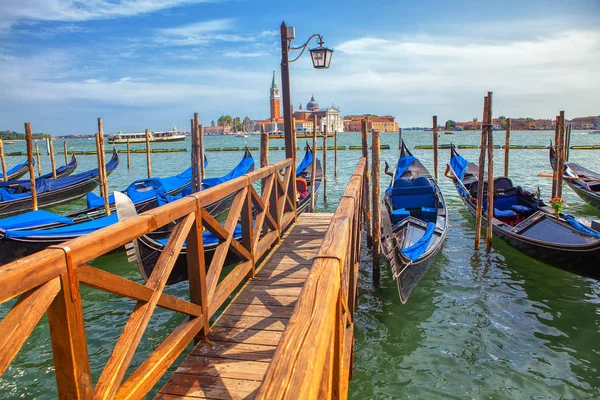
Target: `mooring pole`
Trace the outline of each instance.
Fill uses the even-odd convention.
[[[434,175],[436,182],[438,179],[438,141],[437,120],[437,116],[433,116],[433,128],[432,132],[433,136],[433,155],[434,161],[433,159],[434,169]]]
[[[201,133],[201,129],[199,121],[199,114],[194,112],[194,127],[192,147],[193,155],[196,165],[194,165],[194,173],[195,179],[196,191],[201,191],[202,170],[203,160],[201,157],[201,151],[200,147],[201,139],[200,140]]]
[[[552,183],[552,198],[556,197],[557,189],[557,179],[559,167],[558,168],[559,155],[558,157],[559,141],[559,116],[556,115],[555,122],[554,145],[553,143],[554,151],[554,165]]]
[[[490,252],[492,244],[493,229],[494,207],[494,190],[493,155],[494,148],[493,147],[493,131],[492,126],[493,122],[492,113],[493,93],[488,91],[488,103],[486,128],[487,132],[487,142],[488,164],[488,180],[487,203],[487,217],[486,240],[486,251]]]
[[[402,129],[400,126],[398,131],[399,137],[399,150],[401,150],[402,146]]]
[[[316,176],[316,168],[317,146],[317,116],[315,115],[313,119],[313,130],[312,143],[313,157],[313,161],[311,165],[311,193],[310,191],[311,197],[311,212],[315,213],[315,189],[314,185]]]
[[[147,174],[148,178],[151,178],[152,174],[151,169],[151,157],[150,142],[149,131],[147,128],[145,131],[146,145],[147,165]]]
[[[570,122],[567,127],[567,132],[565,148],[565,162],[569,162],[570,150],[571,132],[572,128],[572,124]]]
[[[38,211],[37,195],[35,181],[35,175],[33,163],[33,140],[31,130],[30,123],[25,123],[26,139],[27,150],[28,162],[28,167],[29,171],[31,192],[32,202],[32,207],[33,211]]]
[[[338,133],[336,129],[334,132],[334,178],[338,177],[337,176],[337,133]]]
[[[55,156],[54,148],[53,143],[53,138],[50,138],[49,141],[50,154],[52,171],[53,175],[53,179],[56,179],[57,177],[56,173]]]
[[[191,154],[192,176],[192,180],[191,185],[192,189],[192,193],[198,192],[197,185],[197,168],[195,167],[196,163],[196,148],[197,144],[196,139],[196,131],[197,133],[195,117],[190,120],[191,144]]]
[[[129,170],[131,165],[130,158],[130,140],[131,139],[127,138],[127,167]]]
[[[328,130],[327,125],[326,123],[324,127],[323,142],[323,178],[322,176],[323,182],[323,203],[325,204],[327,201],[327,138]]]
[[[373,281],[376,286],[379,286],[380,276],[380,259],[379,255],[380,247],[380,169],[380,135],[379,131],[373,130],[372,133],[372,205],[373,212],[372,225],[372,239],[373,269]]]
[[[40,176],[42,175],[41,162],[40,158],[39,147],[37,142],[37,140],[35,144],[36,154],[37,166],[38,172],[38,176]]]
[[[102,118],[98,118],[98,130],[100,149],[100,155],[101,165],[99,166],[99,170],[101,173],[102,178],[101,183],[103,187],[104,195],[104,207],[106,215],[111,215],[110,205],[109,201],[108,182],[106,167],[106,158],[104,138],[103,125]]]
[[[202,149],[202,145],[203,125],[199,123],[199,119],[196,123],[197,130],[196,149],[196,158],[198,165],[198,173],[197,171],[198,179],[198,191],[202,191],[202,180],[204,172],[203,173],[204,166],[204,162]]]
[[[557,150],[558,158],[558,163],[556,164],[558,169],[557,174],[556,197],[562,197],[562,181],[564,168],[565,152],[564,143],[565,145],[565,111],[560,111],[559,122],[559,133],[558,152]]]
[[[364,212],[363,210],[364,218],[364,224],[367,234],[367,246],[372,246],[371,223],[371,217],[369,199],[369,191],[370,187],[369,183],[368,156],[368,118],[361,121],[361,135],[362,155],[365,159],[365,175],[363,192],[364,200],[363,198]]]
[[[97,154],[98,175],[99,181],[99,188],[100,194],[102,197],[106,197],[106,194],[104,192],[103,178],[101,164],[102,164],[101,147],[100,142],[100,138],[99,133],[95,135]]]
[[[4,153],[3,148],[3,144],[1,138],[0,141],[0,156],[2,167],[3,177],[3,181],[8,181],[7,171]]]
[[[68,165],[69,161],[68,162],[68,157],[67,146],[66,141],[63,141],[63,149],[65,160],[65,165]]]
[[[476,215],[476,222],[474,246],[475,249],[479,249],[480,245],[482,221],[483,202],[484,186],[484,177],[485,161],[487,137],[485,127],[482,126],[480,151],[479,162],[477,194]],[[483,125],[487,119],[488,99],[486,96],[484,99]]]
[[[504,176],[508,178],[509,162],[510,139],[511,127],[511,118],[507,118],[506,123],[506,132],[504,150]]]
[[[261,134],[260,157],[260,164],[261,168],[265,167],[268,165],[269,151],[269,139],[268,134],[264,129],[264,125],[261,125]]]
[[[200,160],[201,180],[205,178],[205,164],[204,162],[205,156],[203,143],[204,129],[203,125],[199,125],[199,139],[198,144],[199,154]],[[200,185],[200,191],[201,189],[201,183]]]

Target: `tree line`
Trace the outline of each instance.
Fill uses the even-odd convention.
[[[251,123],[251,120],[247,115],[243,120],[239,117],[233,117],[230,115],[222,115],[217,119],[216,124],[218,126],[231,126],[234,130],[239,131],[248,131]],[[215,122],[214,119],[211,123],[211,126],[215,127]]]
[[[13,131],[7,130],[5,131],[0,131],[0,139],[3,140],[25,140],[25,135],[24,133],[20,133]],[[42,133],[34,133],[33,136],[34,139],[43,139],[51,137],[51,135]]]

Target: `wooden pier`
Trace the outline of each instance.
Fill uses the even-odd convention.
[[[5,371],[45,314],[48,318],[58,398],[75,399],[144,398],[156,385],[192,341],[198,343],[157,396],[166,399],[181,397],[293,399],[346,398],[350,376],[354,329],[353,316],[356,300],[362,229],[366,160],[361,158],[334,214],[296,214],[294,166],[292,157],[282,161],[99,230],[0,267],[0,303],[16,300],[0,322],[0,375]],[[102,371],[93,371],[98,380],[93,380],[90,359],[96,353],[86,340],[84,300],[81,295],[81,284],[136,301],[135,305]],[[89,261],[124,247],[133,252],[130,242],[174,221],[178,222],[145,285],[93,267]],[[165,337],[137,366],[131,364],[151,318],[158,306],[187,316],[182,323]],[[190,296],[178,297],[164,292],[167,280],[185,243]],[[206,208],[223,199],[232,199],[225,222],[219,223]],[[209,264],[204,256],[204,228],[220,240]],[[227,256],[234,253],[241,261],[223,270]],[[234,229],[241,224],[242,238],[234,238]],[[225,308],[213,324],[210,319]],[[101,319],[89,323],[107,323]]]
[[[212,326],[206,340],[201,340],[167,383],[161,390],[158,398],[167,399],[186,397],[191,398],[226,399],[254,398],[262,382],[283,333],[288,324],[299,296],[334,214],[301,214],[298,220],[286,234],[257,272],[255,278],[246,283],[237,295]]]

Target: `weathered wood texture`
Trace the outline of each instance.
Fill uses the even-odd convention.
[[[488,173],[487,178],[488,186],[487,199],[488,203],[487,211],[486,244],[486,250],[490,251],[492,244],[494,209],[494,167],[493,154],[494,150],[493,145],[493,131],[492,127],[493,115],[492,111],[493,97],[493,93],[488,91],[488,101],[486,127],[487,134]]]
[[[42,174],[41,163],[40,159],[39,146],[36,140],[35,146],[36,154],[37,166],[38,172],[38,176],[41,176]]]
[[[55,154],[54,150],[53,139],[51,138],[49,138],[49,149],[50,153],[51,165],[53,177],[53,179],[56,179],[57,178],[56,171]]]
[[[0,303],[16,298],[17,302],[0,322],[0,374],[6,369],[44,313],[48,315],[59,398],[143,398],[152,388],[191,341],[199,334],[209,332],[209,319],[255,268],[255,264],[278,240],[294,219],[291,193],[294,169],[290,158],[225,183],[123,221],[88,235],[66,242],[0,267]],[[92,385],[84,323],[80,284],[132,299],[137,302],[95,386]],[[178,221],[147,283],[143,285],[90,266],[88,262],[161,227],[173,221]],[[189,317],[163,340],[153,352],[126,378],[131,362],[156,307],[160,307],[181,313]],[[188,268],[190,279],[190,301],[164,293],[165,284],[184,243],[187,242]],[[234,199],[226,220],[222,225],[204,209],[215,201],[233,195]],[[209,267],[204,264],[202,229],[214,233],[221,240]],[[247,316],[238,320],[222,318],[235,329],[244,329],[266,310],[253,302]],[[221,273],[228,251],[236,253],[243,260],[223,277]],[[299,288],[290,283],[284,272],[282,295],[287,297]],[[232,238],[238,220],[242,220],[242,239]],[[256,192],[253,185],[263,180],[267,183],[260,197]],[[279,318],[289,314],[275,306],[271,318]],[[249,286],[248,293],[255,293],[259,288],[255,282]],[[264,331],[278,330],[284,325],[275,323]],[[280,271],[275,268],[268,276],[272,281]],[[300,277],[290,267],[290,276]],[[264,343],[268,335],[259,334]],[[290,306],[286,298],[280,303]],[[32,132],[27,124],[26,132]],[[306,252],[300,246],[298,252]],[[220,332],[225,336],[232,333]]]
[[[288,232],[284,234],[280,243],[261,266],[254,279],[247,282],[215,322],[205,341],[200,341],[159,393],[157,398],[166,398],[184,396],[194,398],[254,398],[262,381],[292,314],[303,285],[312,267],[309,261],[317,254],[330,223],[332,214],[303,214]]]
[[[478,180],[479,184],[477,188],[476,221],[474,245],[475,250],[480,248],[480,244],[482,221],[483,205],[484,185],[483,183],[484,179],[485,161],[487,138],[485,126],[482,126],[481,139],[480,151],[478,169]],[[483,121],[482,125],[484,125],[487,117],[488,101],[488,97],[484,97],[484,102]]]
[[[504,146],[504,176],[508,178],[509,164],[509,155],[510,145],[511,123],[511,118],[507,118],[506,123],[505,148]]]
[[[432,131],[433,139],[433,147],[434,157],[433,161],[434,169],[434,175],[436,182],[438,179],[438,131],[437,126],[438,128],[437,116],[433,116],[432,119],[432,123],[433,127]]]
[[[109,199],[108,182],[108,177],[106,169],[106,163],[105,140],[103,128],[103,122],[101,118],[98,118],[98,125],[99,141],[100,153],[99,155],[101,162],[99,165],[99,171],[101,175],[101,184],[103,188],[104,196],[104,208],[106,216],[111,214]]]
[[[0,138],[0,159],[2,170],[3,175],[3,179],[4,181],[8,181],[7,171],[4,153],[2,140]],[[38,165],[39,163],[39,157],[38,159]],[[37,142],[36,145],[37,147]]]
[[[33,140],[30,123],[25,123],[26,139],[27,152],[28,160],[28,165],[30,180],[30,189],[32,200],[32,208],[34,212],[38,209],[36,189],[35,180],[35,175],[33,163]]]
[[[350,373],[353,336],[353,312],[355,303],[362,219],[363,182],[366,174],[366,158],[361,158],[335,213],[302,289],[293,313],[280,340],[264,379],[256,397],[262,399],[289,399],[346,398]],[[288,288],[288,293],[293,293],[292,288]]]

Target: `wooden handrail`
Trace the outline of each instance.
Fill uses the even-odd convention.
[[[77,238],[0,267],[0,304],[18,296],[17,301],[0,322],[0,374],[4,372],[44,313],[48,314],[59,398],[141,398],[152,388],[193,338],[209,329],[209,319],[230,296],[234,289],[249,275],[253,275],[256,263],[295,219],[293,203],[294,169],[290,158],[243,176],[127,219],[88,235]],[[85,333],[80,283],[138,301],[95,387],[92,383]],[[178,221],[145,286],[91,266],[88,262],[174,221]],[[156,306],[181,313],[190,317],[170,334],[123,383],[126,372]],[[162,292],[184,242],[187,242],[190,301]],[[223,225],[216,221],[205,209],[213,203],[232,195],[234,200]],[[203,228],[211,232],[220,240],[209,267],[204,262]],[[242,261],[218,282],[228,251],[238,254]],[[242,227],[242,239],[233,239],[233,233],[240,220]],[[257,182],[264,182],[261,194],[256,193]]]
[[[259,399],[300,399],[346,398],[353,341],[353,320],[352,316],[356,294],[361,228],[362,221],[363,181],[366,171],[366,159],[362,157],[340,201],[294,310],[257,395]]]

